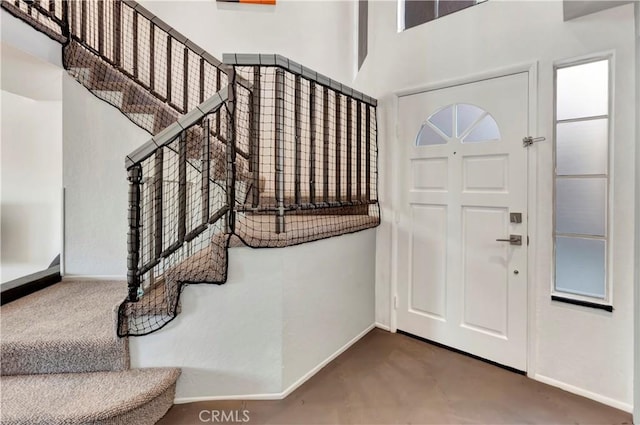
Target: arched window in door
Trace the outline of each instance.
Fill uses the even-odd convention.
[[[444,144],[448,143],[450,139],[456,138],[463,143],[469,143],[498,141],[501,137],[498,125],[492,115],[478,106],[470,104],[461,103],[446,106],[433,113],[421,127],[416,139],[416,146],[424,146]]]

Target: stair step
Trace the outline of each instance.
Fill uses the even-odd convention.
[[[83,68],[73,67],[68,69],[68,73],[73,77],[79,82],[86,87],[90,84],[92,75],[91,68]]]
[[[155,114],[143,113],[133,113],[125,112],[125,115],[130,118],[133,122],[141,127],[146,129],[150,128],[154,128]]]
[[[74,373],[70,374],[30,375],[5,376],[0,378],[2,388],[0,422],[7,425],[48,424],[134,424],[138,425],[155,424],[168,410],[174,401],[176,381],[180,373],[179,369],[171,368],[151,368],[112,372]]]
[[[100,98],[106,100],[114,106],[118,108],[122,108],[123,104],[124,94],[120,91],[98,90],[91,90]]]
[[[124,92],[128,90],[130,83],[121,81],[92,81],[88,88],[92,91],[113,91]]]
[[[17,375],[124,370],[129,367],[127,339],[117,338],[115,328],[118,304],[126,297],[126,283],[121,281],[85,281],[79,280],[62,282],[2,306],[0,312],[2,319],[0,326],[2,337],[0,341],[0,352],[2,359],[0,366],[0,375]]]

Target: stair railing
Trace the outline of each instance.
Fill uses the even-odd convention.
[[[65,45],[65,55],[78,60],[73,63],[78,80],[84,78],[81,61],[90,62],[89,72],[99,74],[90,90],[116,91],[163,103],[150,107],[173,118],[143,128],[157,135],[126,157],[129,186],[127,278],[128,298],[119,308],[119,335],[141,335],[159,329],[176,316],[181,285],[196,282],[223,283],[226,279],[227,249],[232,234],[254,247],[286,246],[369,228],[380,224],[377,197],[377,151],[376,100],[279,55],[226,55],[223,64],[138,4],[127,0],[48,1],[2,0],[2,7]],[[127,102],[134,112],[147,109],[138,102]],[[273,217],[272,226],[262,220]]]
[[[63,43],[75,42],[138,85],[142,90],[168,106],[179,115],[185,114],[218,92],[228,84],[228,68],[217,59],[139,4],[129,0],[2,0],[2,7],[14,15],[55,39]],[[161,130],[158,126],[141,125],[153,134]],[[219,130],[219,124],[215,124],[213,131]],[[129,92],[129,96],[136,96],[136,92]]]
[[[286,232],[285,220],[288,215],[309,212],[316,214],[329,214],[370,215],[369,207],[374,204],[377,215],[377,184],[376,100],[282,56],[270,54],[224,54],[223,63],[234,66],[236,74],[251,82],[253,90],[237,86],[236,97],[236,108],[247,111],[250,118],[243,135],[243,127],[238,125],[237,152],[248,151],[251,188],[245,202],[237,207],[238,212],[273,214],[275,234]]]
[[[125,0],[86,0],[81,2],[69,1],[69,25],[71,38],[137,83],[159,100],[168,104],[180,114],[185,114],[215,94],[228,84],[227,71],[221,62],[136,2]]]
[[[2,0],[2,7],[16,17],[26,22],[56,41],[63,43],[67,41],[66,21],[67,23],[67,10],[64,0]]]
[[[161,276],[168,270],[194,254],[194,250],[206,247],[216,233],[226,232],[229,225],[230,206],[233,202],[234,173],[233,132],[229,111],[233,90],[227,86],[127,156],[125,160],[129,180],[128,283],[129,291],[128,300],[135,303],[142,294],[142,287],[152,285],[155,276]],[[222,113],[222,130],[228,143],[222,144],[213,133],[211,126]]]

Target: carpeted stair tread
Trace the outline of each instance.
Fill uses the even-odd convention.
[[[0,422],[7,425],[58,424],[124,424],[139,425],[156,423],[172,405],[175,392],[175,384],[180,373],[179,369],[169,368],[151,368],[122,371],[63,374],[3,376],[0,380],[2,388]]]
[[[94,371],[123,370],[129,368],[127,339],[117,338],[115,330],[116,307],[125,298],[127,287],[124,281],[64,281],[5,305],[0,308],[1,321],[0,326],[2,337],[0,341],[0,350],[2,358],[1,375],[20,375],[45,373],[90,372]]]

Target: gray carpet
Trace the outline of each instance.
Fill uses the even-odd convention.
[[[118,339],[115,332],[116,316],[115,308],[126,295],[126,283],[119,281],[65,281],[0,307],[1,322],[0,327],[2,337],[0,344],[2,375],[24,375],[28,374],[109,371],[125,370],[129,368],[129,363],[127,339]]]
[[[64,424],[113,424],[150,425],[156,423],[172,405],[175,391],[175,384],[179,374],[178,369],[137,369],[128,371],[112,372],[74,373],[19,376],[4,376],[1,380],[2,385],[0,422],[7,425]]]
[[[179,369],[171,368],[129,370],[128,339],[116,337],[116,307],[126,295],[127,285],[122,281],[78,281],[62,282],[0,307],[2,337],[0,341],[2,360],[0,423],[13,425],[60,424],[149,425],[156,423],[173,404],[176,381],[180,373]]]

